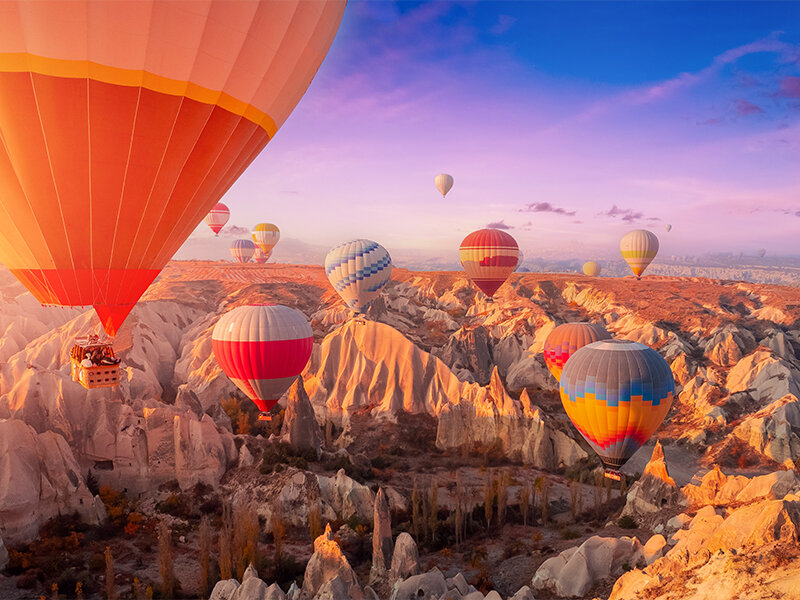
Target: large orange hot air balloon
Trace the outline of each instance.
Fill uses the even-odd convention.
[[[497,290],[515,269],[519,260],[519,250],[516,240],[509,234],[500,230],[487,228],[476,231],[465,237],[460,246],[460,259],[465,272],[475,285],[490,298],[494,295]]]
[[[78,0],[3,0],[0,9],[0,259],[42,304],[93,305],[108,334],[114,334],[138,299],[182,243],[282,125],[307,88],[332,43],[344,10],[344,0],[308,1]]]

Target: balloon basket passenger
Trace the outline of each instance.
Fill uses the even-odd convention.
[[[72,380],[79,383],[88,389],[119,386],[120,359],[116,357],[111,343],[106,339],[101,340],[96,334],[77,339],[70,352],[71,372]]]

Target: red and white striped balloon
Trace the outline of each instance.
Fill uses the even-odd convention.
[[[235,308],[221,317],[212,331],[212,349],[218,364],[235,385],[240,389],[265,413],[273,407],[306,365],[310,357],[313,343],[313,333],[306,316],[297,310],[281,305],[249,305]]]
[[[478,288],[491,298],[516,267],[519,260],[519,250],[517,242],[510,234],[500,230],[487,228],[476,231],[465,237],[460,246],[460,257],[462,265],[467,275]]]
[[[220,231],[228,221],[230,216],[230,212],[228,207],[224,203],[218,202],[205,217],[205,222],[217,236]]]

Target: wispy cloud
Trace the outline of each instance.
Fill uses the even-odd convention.
[[[527,204],[524,208],[520,209],[519,212],[535,212],[537,213],[546,212],[568,216],[574,216],[576,211],[568,211],[563,208],[554,206],[548,202],[536,202]]]
[[[234,225],[230,225],[223,228],[220,232],[220,234],[229,237],[247,236],[249,240],[251,232],[249,228]]]
[[[491,222],[486,225],[486,229],[487,228],[506,230],[513,229],[513,226],[508,225],[504,223],[504,220],[499,220],[501,221]]]
[[[718,125],[724,123],[724,119],[720,117],[714,117],[701,121],[697,122],[697,125],[705,126],[712,125]]]
[[[742,116],[748,116],[758,114],[762,114],[765,112],[763,108],[743,98],[739,98],[734,101],[734,109],[737,115]]]
[[[501,35],[505,33],[511,29],[518,19],[512,16],[504,14],[498,15],[498,20],[496,24],[491,27],[489,31],[494,35]]]
[[[792,76],[786,76],[781,80],[778,95],[785,98],[800,98],[800,77]]]
[[[598,213],[598,216],[606,216],[620,220],[627,223],[631,223],[645,219],[643,212],[628,208],[620,208],[614,204],[609,210]],[[657,217],[651,217],[646,220],[653,221],[661,220]]]
[[[623,108],[646,105],[673,96],[678,92],[708,80],[722,72],[724,68],[735,63],[740,59],[746,56],[759,53],[770,53],[777,54],[781,63],[796,60],[798,50],[796,46],[776,39],[781,32],[774,32],[770,36],[726,51],[714,57],[709,65],[695,72],[682,72],[671,78],[652,84],[631,89],[597,101],[566,122],[554,125],[547,131],[554,131],[571,122],[581,123]],[[782,95],[792,97],[800,97],[800,77],[785,77],[781,83]]]

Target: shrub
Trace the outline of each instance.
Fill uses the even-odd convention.
[[[580,537],[580,533],[572,528],[566,527],[560,531],[560,537],[565,540],[569,540],[574,539]]]
[[[162,513],[171,515],[175,517],[187,519],[190,517],[192,511],[188,502],[182,494],[173,494],[175,493],[169,495],[166,499],[156,504],[156,510]]]

